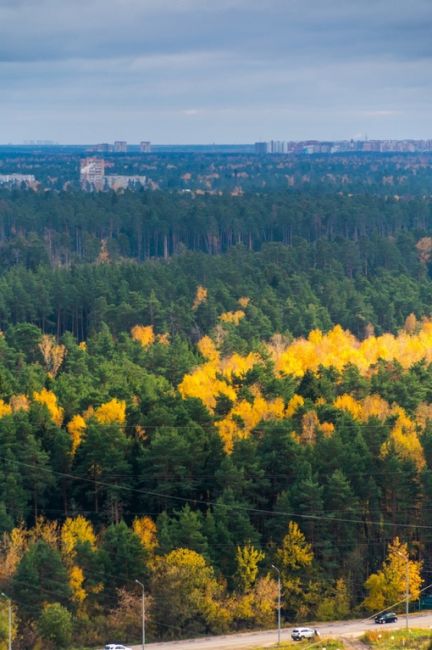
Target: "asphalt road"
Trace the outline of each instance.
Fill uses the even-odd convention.
[[[277,630],[267,630],[229,635],[209,637],[179,641],[145,644],[148,650],[241,650],[251,649],[259,646],[270,647],[277,643]],[[381,629],[386,631],[405,627],[405,617],[401,616],[397,622],[383,625],[377,625],[370,621],[354,620],[339,622],[329,622],[321,624],[310,624],[319,630],[321,637],[329,636],[335,638],[356,638],[366,631],[372,629]],[[409,615],[409,627],[432,628],[432,613],[428,612]],[[290,640],[293,626],[281,629],[281,641]],[[141,645],[135,645],[132,650],[141,650]]]

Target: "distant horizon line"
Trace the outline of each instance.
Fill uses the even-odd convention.
[[[185,142],[181,142],[159,143],[148,140],[152,147],[224,147],[228,146],[237,147],[251,147],[260,142],[314,143],[334,143],[357,142],[417,142],[432,141],[432,136],[416,137],[369,138],[366,134],[365,137],[331,139],[309,138],[294,139],[278,138],[262,139],[249,142],[201,142],[197,143]],[[46,140],[29,140],[22,142],[6,142],[0,143],[0,147],[67,147],[85,147],[110,146],[117,142],[123,142],[132,147],[139,147],[142,141],[133,142],[126,140],[118,140],[75,143]]]

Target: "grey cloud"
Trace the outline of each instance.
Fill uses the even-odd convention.
[[[250,140],[260,137],[289,137],[304,137],[347,137],[358,130],[367,130],[370,135],[407,135],[413,124],[419,134],[428,135],[427,109],[432,98],[431,34],[432,4],[427,0],[325,0],[97,0],[0,0],[0,87],[2,91],[2,123],[8,125],[0,131],[0,140],[52,137],[64,141],[90,141],[112,139],[109,134],[124,128],[123,138],[139,140],[145,127],[149,139],[163,141]],[[51,131],[36,134],[35,128]]]
[[[17,4],[0,3],[0,59],[11,60],[57,59],[79,57],[108,57],[122,53],[132,55],[155,52],[178,52],[204,48],[235,48],[240,52],[250,53],[259,50],[264,58],[271,56],[310,56],[314,53],[357,57],[367,48],[374,53],[391,53],[396,56],[423,56],[431,52],[430,30],[432,19],[431,3],[418,0],[414,3],[400,2],[396,9],[394,0],[377,0],[373,2],[348,0],[310,0],[304,3],[297,0],[269,0],[265,2],[238,0],[220,0],[216,2],[205,0],[71,0],[60,2],[52,0],[23,0]]]

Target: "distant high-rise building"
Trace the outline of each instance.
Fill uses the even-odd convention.
[[[102,190],[104,187],[105,165],[105,160],[98,158],[86,158],[81,160],[80,165],[80,181],[82,189],[94,189],[98,191]]]
[[[149,141],[141,141],[139,147],[140,152],[143,153],[150,153],[151,151],[151,142]]]
[[[288,149],[287,142],[283,141],[273,141],[273,139],[270,143],[270,147],[271,153],[279,153],[277,154],[287,153]]]
[[[256,154],[265,154],[270,153],[270,143],[266,142],[255,142],[254,149]]]
[[[114,152],[123,153],[127,152],[127,142],[125,141],[115,141],[114,144]]]

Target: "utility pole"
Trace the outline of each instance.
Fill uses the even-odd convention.
[[[5,593],[1,592],[1,596],[5,598],[8,602],[8,650],[12,650],[12,604],[11,600]]]
[[[272,563],[272,568],[277,572],[278,578],[278,645],[280,645],[281,635],[281,576],[280,569],[273,564]]]
[[[141,586],[142,590],[142,650],[145,650],[145,588],[143,583],[136,579],[135,582],[139,585]]]

